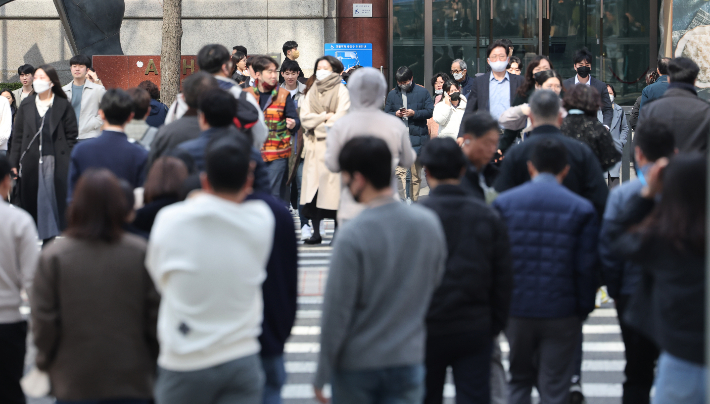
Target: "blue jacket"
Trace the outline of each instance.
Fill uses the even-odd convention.
[[[599,253],[601,262],[602,278],[608,289],[609,295],[615,299],[622,295],[633,295],[640,281],[642,270],[640,266],[629,261],[614,253],[615,247],[612,238],[614,224],[617,222],[626,209],[633,196],[638,195],[643,187],[642,183],[637,178],[612,189],[608,197],[599,239]]]
[[[409,134],[411,143],[414,150],[419,154],[421,150],[429,141],[429,136],[427,120],[432,117],[434,106],[432,98],[425,88],[419,85],[413,85],[407,94],[407,109],[411,109],[415,112],[414,116],[409,118],[405,123],[409,128]],[[402,94],[401,88],[397,87],[391,90],[387,96],[384,112],[395,115],[398,110],[403,107]]]
[[[639,107],[639,112],[646,103],[653,101],[657,99],[662,98],[669,86],[668,77],[667,75],[661,75],[656,82],[644,88],[642,91],[641,99]]]
[[[283,202],[264,192],[255,192],[247,197],[247,200],[261,200],[267,203],[273,212],[275,219],[274,239],[271,254],[266,268],[267,277],[262,286],[264,307],[264,315],[262,327],[262,333],[259,339],[261,347],[261,355],[266,357],[279,355],[283,354],[285,342],[289,337],[296,318],[298,279],[298,261],[297,242],[293,226],[293,219],[288,209],[284,206]]]
[[[125,133],[112,131],[103,131],[101,135],[95,138],[89,139],[76,144],[72,150],[68,184],[67,201],[71,201],[74,188],[79,178],[89,168],[106,168],[119,178],[128,181],[134,188],[142,186],[145,179],[144,175],[148,152],[142,147],[137,144],[129,142]]]
[[[181,143],[177,148],[187,151],[193,159],[195,165],[195,169],[199,172],[205,170],[205,162],[204,158],[207,147],[212,140],[224,136],[246,136],[234,126],[230,126],[217,128],[211,128],[203,132],[195,139]],[[270,188],[269,184],[268,173],[264,162],[259,151],[252,147],[251,152],[251,159],[256,162],[256,168],[254,174],[254,182],[253,186],[255,191],[262,191],[269,192]]]
[[[157,100],[151,99],[150,105],[151,109],[149,115],[145,120],[148,125],[157,128],[163,125],[165,121],[168,111],[168,107],[163,104]]]
[[[556,178],[550,174],[543,173],[531,181],[501,194],[493,204],[507,224],[513,261],[513,289],[510,316],[529,318],[560,318],[577,316],[583,319],[594,309],[595,294],[597,287],[596,264],[598,228],[595,209],[590,202],[557,183]]]

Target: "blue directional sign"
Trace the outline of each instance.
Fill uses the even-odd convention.
[[[365,67],[372,67],[372,43],[326,43],[324,47],[324,54],[336,57],[338,59],[342,62],[346,70],[351,67],[357,65]]]

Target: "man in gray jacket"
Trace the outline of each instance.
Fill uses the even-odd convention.
[[[325,163],[329,170],[336,173],[340,171],[338,159],[343,146],[351,139],[364,136],[373,136],[384,140],[387,144],[392,155],[392,190],[397,191],[397,185],[394,168],[401,167],[405,169],[411,167],[416,159],[416,153],[412,147],[407,126],[403,124],[401,119],[381,111],[382,102],[387,92],[387,85],[384,77],[380,71],[371,67],[367,67],[356,70],[349,79],[348,86],[351,104],[349,113],[334,124],[330,130],[326,142]],[[356,217],[366,206],[355,202],[346,185],[342,183],[341,202],[338,212],[338,219],[341,224]]]
[[[341,404],[358,404],[372,402],[395,402],[405,404],[421,404],[424,392],[425,317],[434,291],[443,276],[447,252],[445,236],[439,219],[433,212],[418,206],[409,206],[395,201],[391,185],[392,156],[385,141],[372,137],[359,137],[349,140],[338,157],[343,179],[355,200],[367,204],[368,208],[342,227],[335,242],[324,300],[321,333],[321,346],[314,388],[315,397],[323,404],[328,403],[322,392],[325,383],[331,383],[334,402]]]
[[[91,68],[92,61],[88,56],[79,54],[70,59],[71,72],[73,77],[73,81],[62,88],[75,111],[79,129],[78,140],[83,140],[97,137],[101,132],[103,121],[98,115],[99,104],[106,91],[102,85],[94,83],[90,80],[87,80],[88,69]]]

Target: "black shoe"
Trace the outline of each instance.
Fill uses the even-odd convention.
[[[582,404],[586,403],[585,398],[581,391],[572,391],[570,394],[570,404]]]
[[[310,238],[304,241],[304,244],[313,245],[321,244],[322,242],[322,238],[318,233],[317,237],[316,235],[314,235]]]

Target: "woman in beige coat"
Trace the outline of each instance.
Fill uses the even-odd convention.
[[[304,242],[307,244],[320,244],[322,240],[319,229],[320,222],[326,218],[335,219],[340,200],[340,175],[329,171],[325,164],[326,139],[329,130],[335,122],[346,114],[350,106],[349,92],[341,82],[342,64],[339,60],[331,56],[323,56],[316,61],[315,72],[316,80],[306,94],[301,104],[300,115],[302,126],[306,132],[304,138],[305,154],[300,205],[304,205],[303,213],[313,221],[313,236]]]

